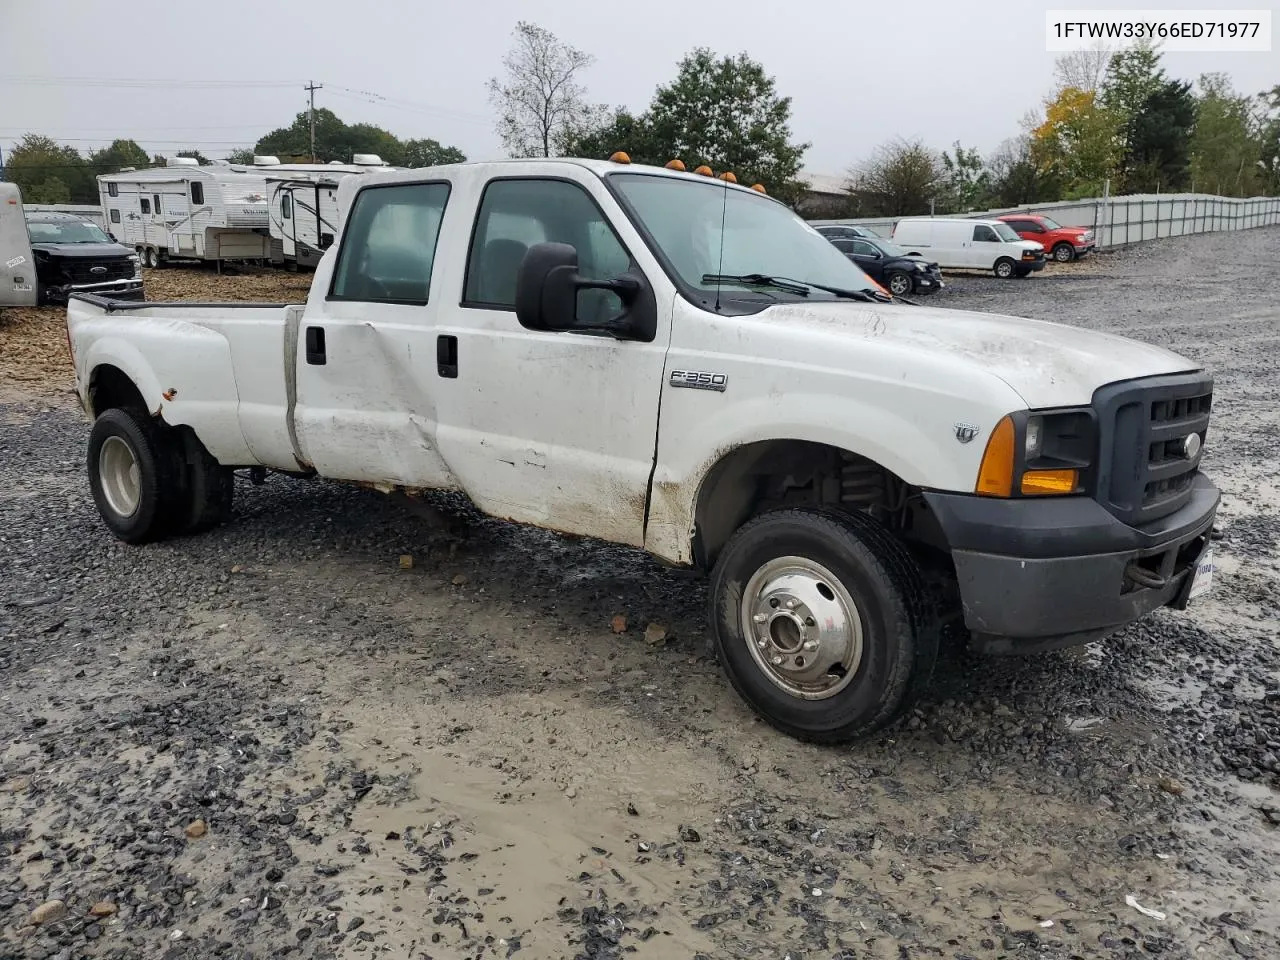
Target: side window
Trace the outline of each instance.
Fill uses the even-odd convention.
[[[159,194],[155,194],[153,197],[154,212],[158,215],[162,214],[161,203],[161,199]]]
[[[854,242],[846,239],[835,239],[830,241],[835,247],[843,253],[847,254],[856,252]]]
[[[118,184],[114,182],[108,183],[108,195],[111,197],[118,197]]]
[[[190,195],[192,203],[196,205],[204,205],[204,197],[203,184],[200,182],[192,182],[190,185]]]
[[[999,242],[999,238],[994,229],[985,224],[980,224],[974,227],[973,240],[981,242]]]
[[[420,304],[427,303],[438,236],[450,189],[446,182],[373,187],[360,191],[349,215],[335,269],[331,299]]]
[[[120,213],[118,209],[113,208],[109,210],[110,223],[118,224],[121,222]]]
[[[854,254],[863,255],[871,257],[875,257],[878,251],[873,245],[862,240],[856,240],[852,242]]]
[[[150,201],[146,198],[140,198],[140,209],[142,214],[151,214],[151,208]]]
[[[284,190],[281,194],[281,213],[282,219],[291,219],[292,215],[292,194]]]
[[[584,187],[562,180],[492,180],[485,189],[473,231],[464,291],[464,304],[513,310],[519,268],[529,247],[539,242],[555,242],[571,244],[578,251],[579,273],[586,279],[600,280],[613,278],[629,269],[632,259]],[[615,293],[602,290],[585,290],[578,293],[577,318],[585,322],[603,322],[622,313],[623,305]]]

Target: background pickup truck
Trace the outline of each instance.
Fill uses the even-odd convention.
[[[958,610],[981,651],[1041,650],[1100,638],[1163,605],[1181,607],[1208,586],[1217,490],[1197,469],[1211,413],[1212,378],[1195,364],[1152,346],[1052,323],[903,304],[883,294],[854,264],[780,202],[722,179],[620,162],[536,160],[458,165],[347,178],[340,187],[341,235],[319,264],[306,305],[133,305],[74,295],[67,314],[79,395],[92,421],[87,459],[92,491],[106,526],[129,543],[200,530],[230,517],[234,469],[249,467],[368,483],[385,490],[458,490],[492,516],[641,548],[668,563],[711,572],[710,644],[736,689],[762,716],[791,735],[825,742],[863,736],[894,719],[930,676],[947,607]]]

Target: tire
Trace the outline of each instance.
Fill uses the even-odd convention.
[[[234,474],[232,470],[221,466],[207,451],[191,431],[184,431],[187,484],[180,500],[181,514],[177,519],[176,532],[186,535],[202,533],[231,519],[234,492]]]
[[[1015,274],[1016,270],[1016,266],[1013,260],[1009,258],[1001,258],[994,263],[993,272],[998,279],[1011,279]]]
[[[143,413],[113,407],[97,417],[90,432],[87,459],[90,488],[103,522],[117,538],[132,545],[163,539],[173,530],[180,472],[179,450],[162,428]]]
[[[887,530],[867,515],[808,509],[787,509],[763,514],[744,525],[732,536],[719,557],[712,578],[711,620],[713,648],[737,693],[768,723],[792,737],[818,743],[844,742],[868,736],[892,722],[915,699],[932,672],[940,638],[937,617],[919,569],[902,544]],[[822,632],[814,621],[847,624],[846,629]],[[785,667],[773,666],[775,657],[782,657]],[[768,626],[756,625],[766,615]],[[802,662],[811,650],[810,664]]]
[[[1071,262],[1076,256],[1074,248],[1070,243],[1064,242],[1060,242],[1052,248],[1052,256],[1055,261],[1061,263]]]
[[[151,269],[157,269],[159,264],[158,255],[156,249],[150,247],[146,249],[145,256],[145,266]]]
[[[891,271],[887,277],[887,286],[891,293],[896,296],[902,296],[912,293],[914,288],[914,282],[909,275],[900,271]]]

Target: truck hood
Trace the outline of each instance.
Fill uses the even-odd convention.
[[[58,257],[103,259],[116,257],[123,258],[133,255],[133,250],[120,244],[108,243],[31,243],[32,251],[45,252]]]
[[[758,315],[762,321],[806,329],[822,335],[878,341],[888,347],[939,354],[959,363],[966,361],[1002,380],[1023,398],[1030,409],[1090,404],[1094,390],[1105,384],[1142,377],[1200,370],[1200,366],[1167,350],[1130,339],[1068,325],[998,314],[900,304],[871,304],[837,301],[773,305]]]

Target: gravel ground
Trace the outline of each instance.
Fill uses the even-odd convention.
[[[443,500],[449,523],[429,523],[373,492],[285,479],[238,486],[235,523],[201,537],[136,549],[115,542],[95,517],[82,462],[87,426],[69,398],[58,310],[0,318],[1,361],[34,373],[0,395],[0,792],[0,957],[115,958],[296,957],[487,958],[1078,958],[1280,957],[1280,648],[1276,639],[1280,474],[1276,446],[1280,229],[1159,242],[1015,281],[959,276],[929,302],[1063,320],[1167,345],[1213,366],[1219,381],[1205,468],[1225,490],[1215,591],[1187,613],[1163,612],[1103,644],[1039,658],[985,661],[950,647],[924,702],[895,729],[873,742],[834,750],[806,746],[774,734],[743,707],[704,652],[704,583],[627,551],[491,522]],[[258,279],[162,270],[155,277],[202,299],[234,299]]]

